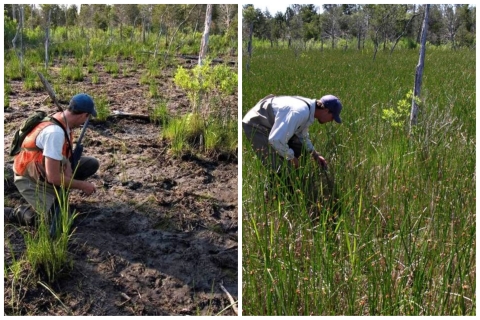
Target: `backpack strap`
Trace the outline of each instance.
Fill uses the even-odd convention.
[[[267,99],[272,98],[271,103],[275,97],[274,95],[269,95],[265,97],[261,100],[263,100],[261,106],[260,105],[260,109],[263,105],[267,100]],[[311,105],[310,107],[310,105],[307,101],[297,96],[290,96],[297,99],[298,99],[302,101],[308,106],[310,112]]]
[[[294,96],[292,97],[298,99],[302,101],[306,104],[307,104],[307,105],[309,109],[310,112],[310,106],[308,102],[301,98],[297,96]]]
[[[266,99],[272,98],[271,101],[273,101],[273,98],[276,96],[272,94],[270,94],[261,99],[262,103],[261,102],[260,108],[262,108],[265,103],[268,100]]]

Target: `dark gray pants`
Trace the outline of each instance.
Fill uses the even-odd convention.
[[[269,144],[268,139],[269,131],[256,128],[246,123],[242,123],[243,129],[248,141],[250,142],[255,152],[267,170],[267,176],[265,184],[265,190],[268,194],[274,184],[277,188],[280,186],[293,195],[296,177],[293,166],[291,163],[277,153]],[[306,149],[300,139],[295,135],[288,141],[288,145],[294,152],[295,157],[298,158],[307,153]]]
[[[52,185],[43,181],[36,181],[28,177],[15,175],[14,182],[17,188],[23,197],[34,209],[38,213],[46,213],[51,210],[57,199],[57,193],[61,196],[60,188],[56,188]],[[81,157],[77,169],[73,168],[74,172],[74,178],[80,180],[84,180],[96,173],[99,167],[99,163],[97,159],[92,157]]]
[[[280,172],[285,167],[290,168],[291,164],[281,156],[270,146],[268,140],[269,132],[267,129],[263,130],[242,122],[243,130],[249,142],[250,142],[255,152],[265,166],[272,169],[276,173]],[[298,158],[302,155],[302,150],[304,149],[302,141],[295,135],[288,141],[288,145],[294,152],[295,157]]]

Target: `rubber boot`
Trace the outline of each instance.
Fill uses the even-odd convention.
[[[13,215],[14,209],[15,208],[8,207],[4,207],[4,223],[12,222],[11,221]]]
[[[5,221],[22,225],[31,226],[35,224],[35,219],[36,213],[30,205],[21,205],[15,208],[4,207],[4,221]]]

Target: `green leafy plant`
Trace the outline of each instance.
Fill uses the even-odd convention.
[[[186,69],[180,66],[175,75],[175,84],[185,90],[192,106],[192,112],[211,115],[215,118],[220,117],[224,119],[228,122],[230,110],[224,107],[223,99],[234,93],[238,85],[238,77],[235,71],[225,65],[211,66],[211,61],[207,59],[203,65],[198,65],[191,69]],[[219,97],[220,104],[216,105],[213,103],[216,98],[215,92]]]
[[[211,74],[211,69],[210,64],[207,60],[203,65],[197,65],[192,69],[186,69],[181,66],[178,67],[175,76],[174,80],[175,84],[185,90],[190,101],[192,105],[192,112],[196,113],[200,113],[200,107],[199,105],[201,96],[209,91],[214,89]]]
[[[413,96],[413,92],[411,89],[406,95],[404,99],[398,101],[396,107],[390,108],[384,108],[382,111],[382,119],[386,120],[392,127],[396,128],[404,126],[410,114]],[[417,97],[415,97],[415,100],[418,106],[421,104],[421,100]]]
[[[188,143],[192,146],[200,147],[203,151],[209,154],[222,153],[222,152],[231,153],[235,152],[237,145],[237,132],[236,127],[232,127],[230,118],[231,110],[225,102],[221,100],[233,95],[238,85],[238,78],[236,72],[227,66],[223,65],[211,66],[211,60],[207,59],[203,65],[197,65],[191,69],[186,69],[180,66],[177,70],[174,81],[176,85],[185,90],[192,106],[192,112],[183,119],[189,131],[184,131],[185,135],[180,135],[185,139],[182,146]]]

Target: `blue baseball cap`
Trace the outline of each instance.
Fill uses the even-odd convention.
[[[339,99],[336,97],[332,95],[325,95],[327,96],[323,96],[320,100],[321,102],[333,115],[334,120],[338,123],[341,123],[342,121],[340,117],[340,113],[342,109],[342,105]]]
[[[88,95],[84,93],[80,93],[72,97],[68,108],[73,111],[74,110],[87,113],[90,114],[96,118],[97,114],[94,103],[93,98]]]

